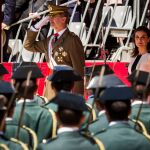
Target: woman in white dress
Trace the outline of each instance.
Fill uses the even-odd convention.
[[[131,74],[134,70],[139,69],[137,70],[149,71],[150,71],[150,70],[146,70],[146,68],[150,68],[150,30],[146,27],[144,26],[140,26],[134,31],[133,40],[135,44],[135,48],[132,53],[131,58],[131,60],[128,67],[128,73]]]

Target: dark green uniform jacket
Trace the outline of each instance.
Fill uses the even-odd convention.
[[[122,123],[120,122],[108,127],[105,131],[97,133],[96,136],[98,138],[102,141],[105,147],[105,150],[149,150],[150,146],[150,141],[144,136],[140,133],[139,133],[132,128],[128,123]]]
[[[108,121],[106,116],[105,113],[102,113],[102,114],[98,116],[96,120],[92,122],[89,126],[89,130],[90,132],[95,134],[96,133],[102,130],[107,128],[108,124]]]
[[[72,131],[74,132],[65,132],[58,134],[58,137],[49,141],[45,144],[41,144],[38,149],[39,150],[51,150],[49,149],[54,150],[98,150],[98,148],[96,144],[94,144],[89,140],[82,135],[77,131]]]
[[[6,120],[6,126],[5,133],[6,137],[10,138],[14,137],[12,138],[16,138],[18,127],[18,125],[15,121],[11,120]],[[27,144],[29,146],[27,147],[32,147],[33,140],[32,137],[28,131],[21,127],[20,126],[19,136],[19,140]]]
[[[6,136],[2,135],[0,135],[0,144],[4,144],[11,150],[22,150],[21,146],[18,144],[10,141]]]
[[[147,130],[147,131],[150,135],[150,105],[148,104],[143,104],[142,107],[140,114],[139,119],[145,126]],[[134,104],[136,105],[132,105],[132,109],[130,117],[132,119],[136,119],[139,109],[141,104]]]
[[[55,113],[57,110],[57,105],[51,101],[48,102],[41,106],[47,108],[48,109],[52,109]]]
[[[52,119],[51,114],[47,111],[49,110],[44,109],[37,104],[37,101],[32,101],[34,102],[26,102],[25,107],[24,115],[23,118],[22,125],[25,125],[32,129],[36,132],[39,142],[42,142],[42,139],[45,138],[50,138],[51,136],[52,123]],[[19,116],[21,109],[23,103],[17,103],[14,114],[14,120],[19,121]]]

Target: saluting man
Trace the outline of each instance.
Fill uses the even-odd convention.
[[[49,11],[49,16],[47,16],[33,26],[31,28],[28,32],[26,41],[25,42],[24,47],[28,50],[34,52],[38,52],[45,53],[45,56],[48,63],[53,69],[53,66],[60,64],[59,65],[63,64],[71,66],[72,68],[82,76],[84,75],[84,60],[85,62],[84,56],[84,52],[82,43],[78,36],[71,32],[69,30],[67,26],[69,19],[69,15],[67,7],[63,6],[48,5]],[[49,21],[54,31],[55,34],[53,34],[49,37],[48,38],[41,41],[36,41],[36,38],[38,30],[42,27],[48,23]],[[83,81],[78,81],[75,85],[73,92],[83,94],[84,90]],[[47,87],[45,93],[49,92],[48,91],[48,88]]]

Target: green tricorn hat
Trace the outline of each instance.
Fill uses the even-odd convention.
[[[65,6],[60,6],[52,5],[53,4],[49,5],[48,4],[49,14],[51,16],[58,14],[64,13],[68,13],[68,8]]]

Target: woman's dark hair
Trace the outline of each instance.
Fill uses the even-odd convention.
[[[133,36],[133,42],[135,43],[135,36],[136,32],[141,31],[142,31],[146,33],[149,38],[150,36],[150,30],[145,26],[140,26],[136,29],[135,30]],[[139,52],[138,49],[139,48],[135,45],[135,48],[131,55],[133,57],[137,56]],[[150,41],[147,46],[148,53],[150,53]]]

